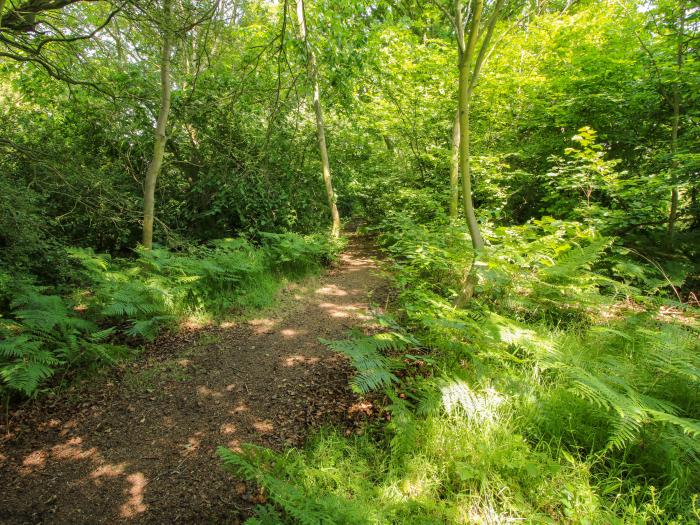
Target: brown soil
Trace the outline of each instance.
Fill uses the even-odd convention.
[[[356,431],[372,415],[372,404],[358,401],[347,387],[351,372],[346,361],[323,346],[318,338],[344,338],[351,327],[370,328],[368,313],[369,297],[380,303],[385,284],[367,250],[355,239],[336,267],[319,277],[285,287],[273,314],[198,330],[191,329],[160,339],[137,360],[74,390],[13,411],[0,436],[0,523],[14,524],[189,523],[239,523],[264,497],[223,470],[214,449],[221,444],[236,449],[241,443],[253,443],[279,449],[301,445],[312,429],[327,422],[344,426],[347,432]]]

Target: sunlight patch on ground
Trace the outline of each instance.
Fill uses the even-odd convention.
[[[276,328],[280,321],[276,319],[266,318],[248,320],[248,324],[252,327],[254,332],[258,335],[270,333]]]
[[[132,485],[127,491],[128,498],[127,502],[122,505],[120,511],[120,515],[124,518],[132,518],[146,511],[147,507],[144,503],[143,498],[144,490],[148,482],[144,474],[140,472],[137,472],[128,476],[127,481]]]
[[[370,415],[372,414],[373,406],[372,402],[368,401],[359,401],[352,404],[349,408],[347,412],[352,415],[357,414],[361,414]]]
[[[323,302],[318,304],[320,308],[327,311],[333,318],[349,318],[353,317],[359,320],[369,320],[371,317],[363,313],[364,309],[353,305],[343,305],[327,302]]]
[[[307,330],[285,329],[284,329],[280,331],[280,333],[283,337],[288,338],[298,337],[298,336],[307,334],[308,332]]]
[[[260,433],[269,433],[274,431],[274,425],[269,421],[264,420],[260,420],[253,423],[253,427]]]
[[[223,398],[223,393],[213,390],[208,387],[204,385],[197,386],[197,392],[199,396],[209,398],[214,398],[219,399]]]
[[[221,425],[220,429],[220,433],[226,435],[236,434],[237,428],[234,424],[230,423],[226,423]]]
[[[204,433],[200,431],[189,437],[187,444],[182,445],[183,449],[184,447],[183,455],[190,455],[196,452],[200,447],[202,438]]]
[[[33,452],[26,456],[22,462],[22,469],[19,471],[24,475],[30,474],[45,467],[46,461],[49,455],[43,450],[38,450]]]
[[[242,402],[238,402],[235,407],[230,411],[231,415],[235,415],[240,413],[249,411],[249,407],[244,403]]]
[[[226,446],[233,451],[238,453],[242,453],[243,451],[242,447],[241,446],[240,440],[236,439],[232,439],[234,440],[229,441]]]
[[[180,330],[189,331],[198,331],[203,329],[211,325],[212,321],[211,316],[205,315],[192,315],[181,322],[179,326]]]
[[[347,291],[335,285],[329,285],[316,289],[315,291],[316,294],[321,295],[336,296],[340,297],[349,295]]]
[[[93,447],[87,450],[83,450],[82,439],[83,438],[77,437],[69,439],[65,444],[55,445],[51,450],[51,456],[57,459],[72,460],[79,460],[91,458],[97,454],[97,449]]]
[[[103,465],[97,468],[90,474],[90,478],[92,478],[98,486],[101,482],[101,478],[115,478],[119,476],[123,475],[126,467],[126,463],[121,463],[116,465],[110,464]]]
[[[314,357],[310,357],[299,355],[293,355],[283,359],[283,366],[288,367],[292,367],[297,366],[301,364],[309,364],[313,365],[319,362],[321,358]]]

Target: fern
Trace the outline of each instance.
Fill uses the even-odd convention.
[[[592,265],[600,258],[604,250],[611,246],[612,240],[604,237],[598,237],[585,247],[581,248],[574,248],[558,258],[555,263],[551,266],[543,268],[540,272],[544,279],[559,282],[566,281],[580,277],[580,272],[586,270],[590,270]]]
[[[293,484],[285,481],[271,472],[279,459],[271,451],[251,445],[245,445],[244,451],[240,454],[220,446],[217,451],[227,469],[235,475],[254,482],[265,489],[269,493],[269,498],[297,523],[304,525],[316,525],[337,523],[336,516],[328,510],[328,506],[324,500],[309,497]],[[284,471],[277,471],[278,476],[284,476]]]
[[[102,361],[111,362],[124,351],[119,347],[105,343],[113,333],[113,329],[99,329],[95,323],[78,316],[65,300],[58,296],[42,295],[31,289],[26,289],[12,300],[14,321],[6,321],[0,328],[0,335],[6,336],[0,343],[0,375],[6,388],[30,396],[34,395],[43,383],[53,376],[57,369],[81,362]]]
[[[51,352],[44,349],[42,340],[30,334],[24,334],[0,340],[0,376],[9,389],[18,391],[27,396],[33,395],[41,383],[52,376],[60,362]]]
[[[559,345],[558,349],[545,357],[544,363],[560,372],[567,381],[572,392],[610,415],[612,431],[608,441],[608,448],[619,450],[636,441],[643,428],[652,425],[661,426],[661,432],[679,433],[694,438],[700,436],[700,422],[694,419],[681,416],[682,410],[677,404],[665,398],[673,390],[657,389],[658,380],[665,375],[670,375],[678,385],[679,379],[698,383],[698,356],[688,350],[693,346],[669,345],[677,339],[669,339],[663,335],[655,335],[649,340],[650,334],[644,331],[641,338],[636,337],[635,332],[622,332],[622,339],[629,348],[634,344],[635,352],[631,359],[602,352],[597,356],[585,351],[581,341],[566,337]],[[608,330],[602,333],[602,340],[592,339],[583,344],[611,345],[619,330]],[[696,443],[694,448],[700,451],[700,445]]]
[[[395,332],[386,332],[370,336],[338,341],[321,340],[321,342],[333,350],[349,357],[357,373],[351,381],[351,387],[356,393],[365,394],[383,387],[387,387],[399,381],[392,371],[398,368],[396,361],[380,353],[390,351],[395,352],[405,350],[416,345],[416,341],[411,337]]]

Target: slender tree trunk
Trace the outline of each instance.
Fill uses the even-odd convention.
[[[671,164],[671,178],[672,182],[671,199],[668,223],[668,237],[669,245],[673,247],[675,234],[675,225],[678,213],[679,201],[678,174],[677,175],[678,165],[676,158],[678,146],[678,135],[680,123],[680,105],[681,101],[679,80],[675,79],[673,87],[672,100],[672,111],[671,150],[672,157]],[[677,75],[680,76],[683,68],[683,51],[684,41],[685,19],[686,13],[685,4],[682,4],[680,14],[680,25],[678,37],[676,63]]]
[[[451,150],[450,169],[450,210],[449,215],[452,220],[456,220],[458,216],[459,198],[459,158],[460,132],[459,109],[455,113],[455,117],[453,125]]]
[[[304,42],[307,56],[307,64],[308,72],[313,89],[313,101],[315,112],[318,139],[320,155],[322,164],[322,175],[325,186],[332,222],[331,233],[333,237],[338,237],[340,232],[340,218],[336,203],[336,199],[333,187],[328,154],[327,150],[323,112],[320,97],[320,90],[318,78],[318,72],[315,54],[309,43],[308,39],[305,16],[304,0],[297,0],[297,14],[300,26],[301,37]]]
[[[6,1],[7,0],[0,0],[0,29],[2,26],[2,21],[3,13]]]
[[[479,250],[485,246],[474,211],[471,182],[470,135],[470,106],[472,91],[472,81],[471,74],[472,62],[477,41],[483,6],[483,0],[474,0],[472,19],[468,39],[460,55],[459,72],[459,126],[460,130],[459,153],[462,178],[463,207],[474,249]],[[456,2],[458,9],[461,2]]]
[[[155,137],[153,154],[146,175],[144,186],[144,212],[142,244],[148,250],[152,249],[156,182],[162,166],[165,148],[167,140],[166,129],[170,108],[171,91],[170,78],[172,43],[171,29],[167,25],[171,22],[172,6],[171,0],[164,0],[163,6],[166,26],[163,31],[163,38],[160,73],[161,79],[161,95],[159,112],[155,130]]]

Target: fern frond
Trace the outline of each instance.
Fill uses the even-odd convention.
[[[387,387],[399,381],[392,371],[399,367],[395,361],[381,354],[380,352],[405,350],[415,345],[415,340],[403,334],[392,332],[387,332],[364,337],[338,341],[321,340],[321,342],[333,350],[349,357],[358,374],[351,380],[351,387],[356,393],[365,394],[383,387]]]

